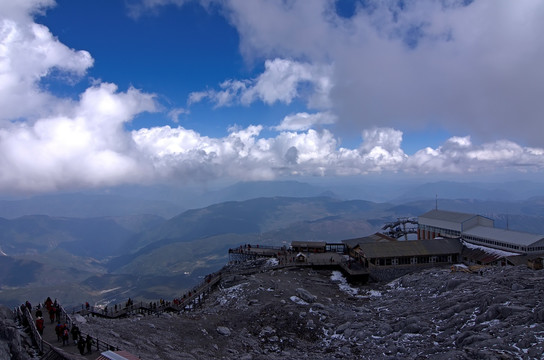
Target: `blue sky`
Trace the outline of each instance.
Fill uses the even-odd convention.
[[[541,177],[544,161],[543,121],[544,64],[544,4],[540,1],[459,1],[451,0],[363,1],[173,0],[87,1],[79,0],[7,0],[0,5],[0,193],[33,193],[107,187],[127,184],[198,183],[227,179],[237,181],[316,177],[333,179],[345,176],[423,177],[429,174],[446,178],[499,174],[503,177]]]

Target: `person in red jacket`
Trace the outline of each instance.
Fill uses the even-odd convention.
[[[44,324],[44,320],[40,315],[36,320],[36,327],[40,335],[43,335]]]

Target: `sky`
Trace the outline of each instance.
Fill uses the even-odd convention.
[[[396,0],[94,0],[3,0],[0,4],[0,194],[32,194],[133,185],[176,184],[203,184],[219,180],[246,181],[289,179],[387,178],[489,176],[542,178],[544,167],[544,3],[540,0]]]

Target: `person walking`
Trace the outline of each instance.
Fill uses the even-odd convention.
[[[64,324],[63,328],[64,327],[62,336],[63,346],[68,345],[69,345],[69,330],[67,324]]]
[[[42,337],[43,335],[44,323],[44,319],[40,316],[38,316],[36,320],[36,326],[37,330]]]
[[[85,349],[85,340],[81,337],[80,336],[78,343],[77,341],[77,346],[79,350],[81,355],[84,355]]]
[[[71,330],[72,337],[73,337],[74,344],[77,345],[78,341],[78,339],[80,336],[80,331],[77,325],[75,324],[74,324]]]
[[[86,343],[87,353],[90,354],[92,353],[92,346],[94,342],[93,341],[93,340],[89,334],[87,334],[85,342]]]
[[[55,317],[56,309],[53,307],[51,307],[49,311],[49,314],[51,323],[53,323],[55,319]]]
[[[56,317],[56,321],[58,322],[62,321],[60,320],[61,318],[61,310],[60,305],[58,305],[55,307],[56,309],[55,313]],[[56,303],[56,300],[55,301]]]
[[[60,341],[62,337],[63,333],[63,326],[59,321],[55,327],[55,332],[57,336],[57,341]]]

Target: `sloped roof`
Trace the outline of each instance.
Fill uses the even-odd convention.
[[[469,235],[502,242],[512,244],[523,246],[530,246],[544,239],[544,235],[540,234],[534,234],[523,232],[501,229],[482,226],[475,226],[466,231],[463,232],[463,235]]]
[[[386,242],[358,243],[366,258],[402,257],[409,256],[445,255],[450,254],[461,253],[462,245],[458,239],[435,239],[431,240],[423,240],[401,241]]]
[[[306,247],[311,248],[322,247],[324,248],[327,244],[326,242],[306,241],[292,241],[291,246],[294,247]]]
[[[40,356],[40,360],[75,360],[86,359],[82,356],[78,355],[69,353],[58,348],[53,347],[41,357]]]
[[[473,248],[463,247],[462,256],[481,263],[482,264],[486,265],[498,260],[507,257],[495,252],[488,252],[481,248]]]
[[[394,242],[399,241],[396,239],[380,233],[376,233],[371,235],[363,237],[351,239],[342,240],[342,243],[351,248],[354,248],[359,244],[377,242],[389,242],[393,241]]]
[[[96,359],[99,360],[140,360],[140,358],[125,351],[106,351],[101,353],[101,355]]]

